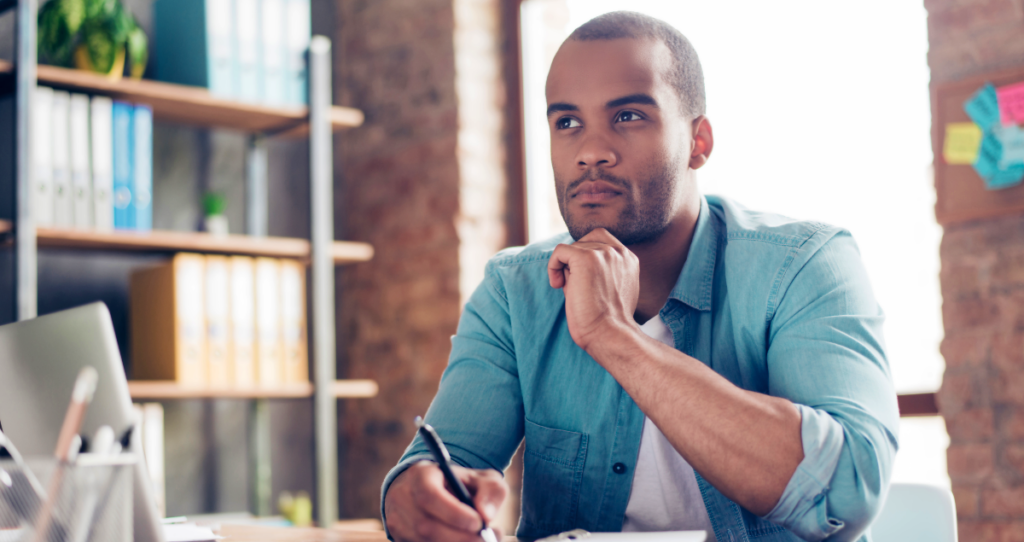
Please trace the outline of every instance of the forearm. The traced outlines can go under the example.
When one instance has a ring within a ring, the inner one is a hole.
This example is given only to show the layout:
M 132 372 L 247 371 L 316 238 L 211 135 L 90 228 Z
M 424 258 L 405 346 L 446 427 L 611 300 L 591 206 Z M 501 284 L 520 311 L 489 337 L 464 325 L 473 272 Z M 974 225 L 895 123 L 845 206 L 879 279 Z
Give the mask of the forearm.
M 648 337 L 637 326 L 624 326 L 601 335 L 601 339 L 588 346 L 588 353 L 612 375 L 682 456 L 706 479 L 724 494 L 752 512 L 764 516 L 775 506 L 803 457 L 800 411 L 788 400 L 741 389 L 716 373 L 700 361 Z

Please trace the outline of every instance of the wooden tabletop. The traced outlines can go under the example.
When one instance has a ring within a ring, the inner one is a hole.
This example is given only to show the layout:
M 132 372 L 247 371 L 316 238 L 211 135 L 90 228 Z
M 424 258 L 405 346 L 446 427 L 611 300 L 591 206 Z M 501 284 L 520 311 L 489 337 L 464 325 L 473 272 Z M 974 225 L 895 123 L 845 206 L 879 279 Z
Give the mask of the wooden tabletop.
M 232 525 L 223 525 L 218 534 L 225 537 L 225 542 L 386 542 L 387 538 L 384 532 L 350 531 L 334 529 L 271 527 Z M 505 536 L 502 542 L 517 542 L 515 536 Z

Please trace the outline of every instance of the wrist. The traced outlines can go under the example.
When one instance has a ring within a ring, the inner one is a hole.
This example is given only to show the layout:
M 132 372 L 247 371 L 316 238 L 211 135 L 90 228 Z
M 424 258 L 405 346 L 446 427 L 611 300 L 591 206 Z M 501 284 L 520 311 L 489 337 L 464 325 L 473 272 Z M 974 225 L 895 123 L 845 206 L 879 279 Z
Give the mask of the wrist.
M 603 359 L 614 359 L 620 357 L 623 353 L 627 353 L 636 349 L 637 341 L 645 337 L 639 325 L 632 321 L 624 322 L 609 321 L 591 331 L 584 343 L 580 345 L 590 356 L 604 365 Z

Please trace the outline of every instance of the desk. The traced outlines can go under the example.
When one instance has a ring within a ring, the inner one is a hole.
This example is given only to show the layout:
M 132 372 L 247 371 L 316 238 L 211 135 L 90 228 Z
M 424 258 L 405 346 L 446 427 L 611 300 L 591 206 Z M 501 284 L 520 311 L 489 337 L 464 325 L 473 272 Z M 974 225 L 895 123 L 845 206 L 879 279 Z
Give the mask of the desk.
M 223 525 L 218 534 L 227 538 L 225 542 L 387 542 L 387 538 L 382 531 L 372 532 L 348 531 L 333 529 L 271 527 L 232 525 Z M 518 542 L 514 536 L 505 536 L 502 542 Z

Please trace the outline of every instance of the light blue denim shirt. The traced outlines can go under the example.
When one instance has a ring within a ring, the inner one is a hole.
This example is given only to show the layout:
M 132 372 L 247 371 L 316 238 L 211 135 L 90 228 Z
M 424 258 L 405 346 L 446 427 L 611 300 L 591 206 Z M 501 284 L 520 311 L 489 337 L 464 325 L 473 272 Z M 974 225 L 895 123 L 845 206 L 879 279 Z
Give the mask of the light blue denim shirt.
M 748 210 L 722 197 L 703 197 L 696 229 L 682 273 L 659 315 L 673 332 L 676 348 L 702 362 L 740 388 L 790 399 L 801 412 L 804 457 L 774 509 L 762 518 L 733 503 L 697 473 L 697 481 L 718 541 L 869 540 L 868 528 L 885 498 L 897 445 L 898 410 L 882 336 L 883 317 L 851 235 L 843 229 Z M 525 458 L 521 517 L 516 536 L 531 539 L 575 528 L 604 533 L 621 530 L 637 460 L 645 415 L 612 376 L 572 341 L 566 322 L 563 291 L 549 287 L 546 265 L 556 244 L 573 242 L 568 235 L 499 253 L 487 265 L 485 279 L 468 301 L 452 343 L 450 361 L 426 417 L 446 443 L 454 461 L 468 468 L 504 470 L 525 436 Z M 385 480 L 382 492 L 408 466 L 430 455 L 417 437 Z

